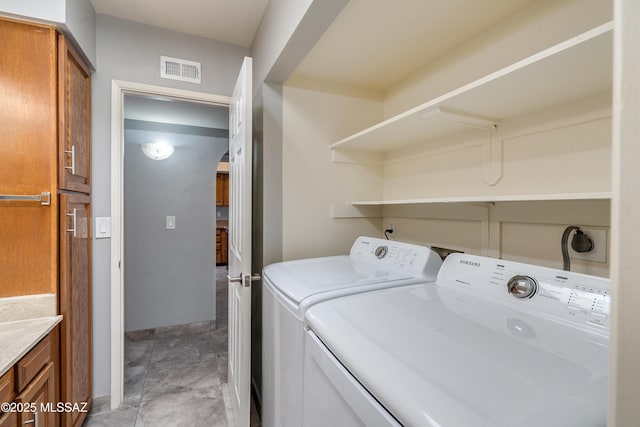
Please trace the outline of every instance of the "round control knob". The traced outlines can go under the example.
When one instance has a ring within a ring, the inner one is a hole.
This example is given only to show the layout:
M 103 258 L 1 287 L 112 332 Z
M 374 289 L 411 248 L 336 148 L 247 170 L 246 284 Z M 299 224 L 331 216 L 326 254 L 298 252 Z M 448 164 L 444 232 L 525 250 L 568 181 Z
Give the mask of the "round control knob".
M 515 297 L 520 298 L 529 298 L 533 296 L 537 290 L 538 285 L 536 281 L 532 277 L 520 275 L 517 275 L 510 278 L 507 284 L 508 292 Z
M 375 250 L 375 252 L 374 253 L 377 258 L 380 259 L 384 258 L 387 254 L 388 250 L 388 247 L 386 246 L 378 246 Z

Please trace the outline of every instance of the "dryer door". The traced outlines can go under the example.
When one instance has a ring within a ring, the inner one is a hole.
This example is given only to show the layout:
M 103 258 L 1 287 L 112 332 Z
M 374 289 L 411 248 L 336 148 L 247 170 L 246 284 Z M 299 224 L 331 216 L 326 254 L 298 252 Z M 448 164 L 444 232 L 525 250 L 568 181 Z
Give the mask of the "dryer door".
M 352 427 L 402 427 L 399 423 L 380 405 L 340 363 L 328 350 L 312 331 L 307 331 L 305 339 L 304 385 L 303 400 L 303 426 L 308 427 L 324 427 L 329 426 Z

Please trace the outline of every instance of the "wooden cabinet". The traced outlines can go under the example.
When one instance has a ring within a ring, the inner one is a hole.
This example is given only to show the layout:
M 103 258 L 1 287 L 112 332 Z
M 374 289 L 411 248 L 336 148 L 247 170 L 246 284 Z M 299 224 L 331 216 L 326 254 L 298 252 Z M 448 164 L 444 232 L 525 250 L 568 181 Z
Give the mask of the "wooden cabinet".
M 58 35 L 58 75 L 59 141 L 58 164 L 59 189 L 90 193 L 90 176 L 91 88 L 90 71 L 74 48 L 68 44 L 64 36 Z
M 229 206 L 229 174 L 227 173 L 218 172 L 216 176 L 216 206 Z
M 18 426 L 18 418 L 16 413 L 14 412 L 11 412 L 0 415 L 0 427 L 14 427 Z
M 54 362 L 49 362 L 39 373 L 36 377 L 24 390 L 16 399 L 16 402 L 27 404 L 33 404 L 28 411 L 18 413 L 18 425 L 22 425 L 33 424 L 39 427 L 54 427 L 56 424 L 57 413 L 53 410 L 56 404 L 55 391 L 56 384 L 54 373 Z M 51 410 L 45 412 L 46 408 Z
M 91 295 L 90 263 L 91 255 L 91 199 L 89 195 L 77 193 L 60 193 L 60 282 L 59 305 L 63 320 L 61 327 L 61 398 L 63 402 L 76 403 L 91 402 L 92 378 Z M 74 413 L 63 413 L 63 426 L 80 426 L 84 418 L 84 413 L 72 412 Z
M 76 403 L 91 402 L 91 283 L 90 279 L 91 247 L 90 173 L 91 91 L 90 70 L 78 53 L 56 29 L 48 26 L 0 18 L 0 129 L 0 196 L 0 238 L 0 297 L 49 293 L 58 293 L 59 309 L 62 315 L 60 360 L 61 366 L 61 402 Z M 61 426 L 80 426 L 86 413 L 63 413 Z M 35 399 L 46 396 L 47 380 L 42 379 L 44 389 L 32 390 L 28 397 Z
M 0 297 L 57 292 L 57 200 L 55 196 L 57 189 L 57 145 L 56 32 L 52 28 L 0 19 L 0 130 L 0 195 L 13 196 L 13 200 L 0 200 Z M 40 196 L 48 193 L 49 205 L 34 200 L 18 200 L 27 196 Z
M 57 377 L 58 331 L 56 327 L 4 374 L 0 380 L 0 400 L 14 405 L 11 412 L 6 412 L 0 416 L 0 427 L 9 427 L 33 424 L 42 427 L 54 427 L 59 425 L 57 407 L 59 399 Z
M 226 265 L 228 261 L 228 234 L 226 229 L 222 228 L 216 228 L 216 265 Z

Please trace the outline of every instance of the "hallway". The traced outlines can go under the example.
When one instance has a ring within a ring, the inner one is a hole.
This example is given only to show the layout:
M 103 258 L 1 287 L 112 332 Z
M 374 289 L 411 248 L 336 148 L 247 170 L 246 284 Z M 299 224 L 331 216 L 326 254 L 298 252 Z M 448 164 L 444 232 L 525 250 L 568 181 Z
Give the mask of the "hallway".
M 108 397 L 97 399 L 85 425 L 90 427 L 113 426 L 131 427 L 176 426 L 192 426 L 227 427 L 231 411 L 224 403 L 229 401 L 227 383 L 227 296 L 226 267 L 216 267 L 216 300 L 217 320 L 213 322 L 203 322 L 185 325 L 126 333 L 124 402 L 121 408 L 110 412 Z M 252 413 L 252 425 L 257 425 L 255 413 Z

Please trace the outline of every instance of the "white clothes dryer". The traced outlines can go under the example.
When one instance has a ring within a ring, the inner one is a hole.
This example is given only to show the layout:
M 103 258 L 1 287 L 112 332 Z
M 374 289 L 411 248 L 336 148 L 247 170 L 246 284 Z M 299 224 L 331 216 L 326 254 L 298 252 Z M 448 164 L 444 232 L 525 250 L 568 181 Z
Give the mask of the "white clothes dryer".
M 302 421 L 304 314 L 308 308 L 322 301 L 347 295 L 380 289 L 434 281 L 441 264 L 441 258 L 428 247 L 368 237 L 359 237 L 353 245 L 349 255 L 288 261 L 269 265 L 263 270 L 262 367 L 262 413 L 261 422 L 264 427 L 301 427 Z
M 351 426 L 513 427 L 600 427 L 606 425 L 609 331 L 610 283 L 607 279 L 496 259 L 453 253 L 443 263 L 435 283 L 383 290 L 326 301 L 309 309 L 306 314 L 303 408 L 303 427 Z

